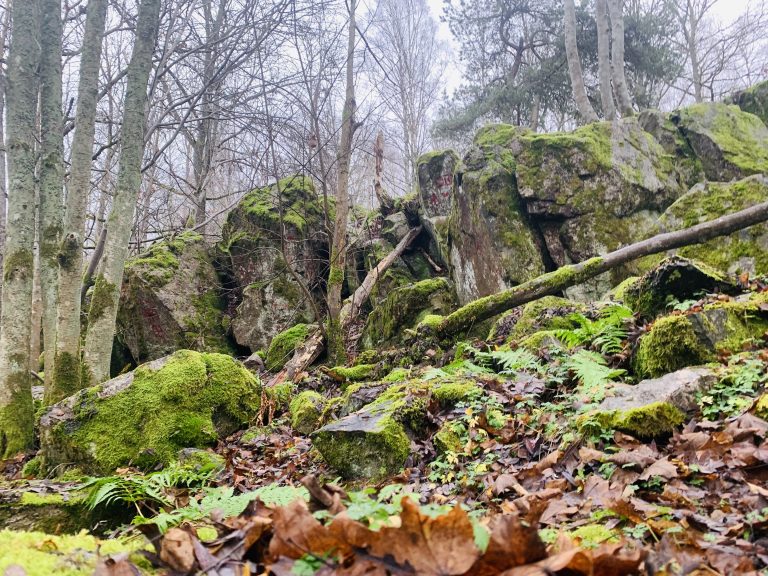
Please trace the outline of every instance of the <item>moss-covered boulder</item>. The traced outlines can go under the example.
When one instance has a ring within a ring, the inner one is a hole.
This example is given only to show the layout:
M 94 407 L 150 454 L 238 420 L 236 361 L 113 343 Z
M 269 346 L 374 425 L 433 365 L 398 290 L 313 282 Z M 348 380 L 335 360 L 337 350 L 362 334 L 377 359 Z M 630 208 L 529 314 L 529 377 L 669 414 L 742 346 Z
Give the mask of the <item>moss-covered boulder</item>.
M 674 305 L 692 299 L 698 299 L 702 294 L 717 293 L 733 293 L 736 287 L 726 276 L 702 263 L 679 257 L 667 258 L 624 290 L 623 297 L 625 304 L 643 317 L 651 318 L 668 311 Z
M 768 81 L 763 81 L 745 90 L 738 92 L 731 98 L 731 102 L 737 105 L 742 110 L 752 114 L 760 118 L 765 125 L 768 126 Z
M 764 175 L 756 175 L 736 182 L 724 183 L 709 182 L 698 184 L 668 208 L 658 222 L 659 230 L 665 232 L 678 230 L 708 221 L 752 206 L 765 201 L 768 196 L 768 178 Z M 725 237 L 720 237 L 703 243 L 685 247 L 676 251 L 679 255 L 701 261 L 721 271 L 731 273 L 768 274 L 768 224 L 763 223 L 741 230 Z
M 171 355 L 140 366 L 136 370 L 82 391 L 48 408 L 41 416 L 39 425 L 43 468 L 49 470 L 59 465 L 80 467 L 85 473 L 106 474 L 122 466 L 133 465 L 147 470 L 174 460 L 180 449 L 189 447 L 204 448 L 245 426 L 259 410 L 261 387 L 256 377 L 230 356 L 182 350 Z
M 763 339 L 768 329 L 768 292 L 705 306 L 703 310 L 688 314 L 677 314 L 663 317 L 655 321 L 648 333 L 642 337 L 633 361 L 634 372 L 643 377 L 658 377 L 684 367 L 702 364 L 715 360 L 719 352 L 740 352 L 746 342 Z
M 156 243 L 146 252 L 129 260 L 126 265 L 118 315 L 116 339 L 129 352 L 132 362 L 136 364 L 159 358 L 181 348 L 226 353 L 231 353 L 233 344 L 228 337 L 228 319 L 225 315 L 224 290 L 216 270 L 211 252 L 199 234 L 188 231 L 169 239 Z
M 314 391 L 303 391 L 294 398 L 290 403 L 290 410 L 291 425 L 295 431 L 301 434 L 308 435 L 315 431 L 318 427 L 326 402 L 326 398 Z
M 372 348 L 394 343 L 400 338 L 404 329 L 413 328 L 428 315 L 446 315 L 455 309 L 457 305 L 450 282 L 444 278 L 435 278 L 418 282 L 392 290 L 383 302 L 372 310 L 367 319 L 363 334 L 363 343 L 366 348 Z
M 232 332 L 237 343 L 254 351 L 266 348 L 273 337 L 293 325 L 313 321 L 311 303 L 290 270 L 298 274 L 306 285 L 318 291 L 328 259 L 328 240 L 325 224 L 323 200 L 317 193 L 310 178 L 298 175 L 281 180 L 276 184 L 250 191 L 228 216 L 222 233 L 223 237 L 218 249 L 219 261 L 231 296 L 230 307 L 233 311 Z M 312 296 L 321 299 L 320 292 Z
M 590 310 L 587 305 L 564 298 L 553 296 L 547 296 L 529 303 L 522 307 L 516 308 L 500 317 L 493 326 L 489 335 L 489 339 L 506 338 L 504 339 L 519 341 L 538 332 L 551 330 L 576 328 L 578 324 L 568 316 L 575 314 L 586 314 Z
M 74 534 L 84 529 L 88 529 L 96 518 L 96 514 L 88 509 L 85 502 L 85 493 L 77 490 L 77 484 L 55 484 L 43 481 L 34 481 L 30 483 L 18 486 L 0 486 L 0 526 L 7 529 L 45 532 L 49 534 Z
M 754 174 L 768 172 L 768 129 L 758 117 L 742 110 L 738 106 L 721 103 L 700 103 L 680 110 L 671 116 L 672 120 L 688 141 L 702 165 L 706 178 L 715 181 L 726 181 Z
M 419 188 L 419 201 L 422 213 L 422 222 L 432 238 L 437 252 L 446 264 L 449 260 L 448 233 L 448 222 L 452 209 L 454 193 L 454 180 L 460 164 L 459 156 L 452 150 L 442 150 L 428 153 L 420 157 L 417 162 L 417 168 Z
M 302 324 L 297 324 L 276 335 L 270 342 L 265 359 L 265 365 L 268 370 L 273 371 L 279 371 L 292 357 L 296 348 L 302 345 L 316 328 L 316 325 Z

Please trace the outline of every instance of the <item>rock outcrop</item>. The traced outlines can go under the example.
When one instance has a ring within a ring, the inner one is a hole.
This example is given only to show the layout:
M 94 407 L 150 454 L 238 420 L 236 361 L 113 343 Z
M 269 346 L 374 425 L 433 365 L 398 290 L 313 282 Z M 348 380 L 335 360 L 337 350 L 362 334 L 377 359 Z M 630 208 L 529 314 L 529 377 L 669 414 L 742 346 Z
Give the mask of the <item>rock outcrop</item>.
M 744 111 L 755 115 L 761 119 L 768 127 L 768 81 L 764 81 L 737 93 L 730 100 Z
M 223 289 L 209 250 L 201 236 L 193 232 L 184 232 L 176 237 L 154 244 L 148 251 L 128 261 L 126 265 L 118 316 L 116 337 L 118 344 L 127 350 L 134 365 L 159 358 L 180 349 L 227 353 L 233 353 L 233 344 L 228 337 L 229 320 L 226 316 Z
M 143 365 L 133 371 L 82 391 L 46 409 L 39 421 L 42 469 L 49 470 L 59 465 L 76 466 L 85 473 L 108 474 L 119 467 L 131 465 L 146 469 L 165 464 L 175 459 L 181 448 L 203 448 L 211 445 L 247 424 L 260 407 L 261 387 L 257 379 L 237 361 L 226 355 L 182 350 L 171 355 Z

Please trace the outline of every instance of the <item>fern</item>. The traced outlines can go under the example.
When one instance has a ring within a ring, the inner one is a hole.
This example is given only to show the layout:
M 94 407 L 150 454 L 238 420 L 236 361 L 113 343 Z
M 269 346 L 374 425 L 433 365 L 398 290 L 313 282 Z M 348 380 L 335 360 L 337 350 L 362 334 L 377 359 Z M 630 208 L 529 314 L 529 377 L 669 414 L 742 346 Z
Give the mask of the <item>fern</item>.
M 570 349 L 589 344 L 603 354 L 617 354 L 622 351 L 623 343 L 627 336 L 627 332 L 624 326 L 624 321 L 632 316 L 632 310 L 620 304 L 612 304 L 602 309 L 599 313 L 598 319 L 593 321 L 579 313 L 572 313 L 566 318 L 577 326 L 575 328 L 554 330 L 555 336 Z
M 617 378 L 625 374 L 625 370 L 608 367 L 604 357 L 594 352 L 586 350 L 579 350 L 565 361 L 564 366 L 573 372 L 579 382 L 579 392 L 591 402 L 601 402 L 605 397 L 608 386 Z
M 544 371 L 544 368 L 537 357 L 529 351 L 522 348 L 514 350 L 499 350 L 489 353 L 492 360 L 502 368 L 502 374 L 507 374 L 519 371 L 526 371 L 539 373 Z

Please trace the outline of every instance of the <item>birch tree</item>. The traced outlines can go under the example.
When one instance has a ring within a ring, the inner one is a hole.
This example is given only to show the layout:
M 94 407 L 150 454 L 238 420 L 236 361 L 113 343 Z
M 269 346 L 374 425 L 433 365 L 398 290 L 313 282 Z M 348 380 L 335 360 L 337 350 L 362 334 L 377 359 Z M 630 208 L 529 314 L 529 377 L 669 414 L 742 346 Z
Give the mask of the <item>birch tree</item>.
M 158 33 L 161 0 L 142 0 L 139 9 L 136 30 L 136 38 L 126 76 L 126 89 L 121 136 L 121 147 L 116 191 L 107 225 L 107 235 L 100 272 L 96 278 L 89 311 L 84 356 L 86 367 L 94 381 L 103 381 L 109 377 L 110 361 L 124 267 L 128 255 L 132 224 L 141 182 L 141 173 L 146 126 L 147 87 L 152 64 L 152 58 Z
M 30 366 L 31 300 L 33 273 L 33 248 L 35 232 L 35 163 L 36 115 L 38 92 L 38 66 L 40 57 L 39 26 L 37 19 L 37 2 L 16 1 L 12 4 L 13 29 L 9 56 L 7 104 L 8 161 L 9 190 L 6 247 L 3 273 L 4 281 L 0 319 L 0 460 L 32 446 L 34 440 Z
M 83 266 L 83 249 L 85 224 L 92 169 L 92 153 L 94 142 L 98 98 L 99 72 L 108 0 L 90 0 L 87 8 L 85 30 L 83 39 L 74 134 L 71 153 L 71 167 L 67 190 L 67 200 L 64 218 L 63 237 L 59 259 L 59 298 L 55 352 L 54 376 L 49 395 L 49 400 L 57 400 L 72 393 L 81 387 L 80 345 L 81 339 L 81 293 Z
M 611 68 L 610 49 L 611 27 L 608 11 L 607 0 L 596 0 L 595 5 L 595 11 L 597 27 L 597 39 L 598 65 L 602 111 L 606 120 L 613 120 L 616 114 L 613 97 L 613 90 L 611 82 Z
M 581 118 L 586 122 L 596 122 L 598 118 L 588 97 L 584 83 L 582 68 L 577 44 L 576 27 L 576 20 L 574 0 L 563 0 L 564 28 L 565 46 L 570 80 L 574 99 Z
M 623 14 L 623 0 L 607 0 L 611 23 L 611 68 L 615 93 L 620 111 L 625 116 L 631 116 L 634 112 L 632 101 L 628 88 L 625 72 L 625 46 Z

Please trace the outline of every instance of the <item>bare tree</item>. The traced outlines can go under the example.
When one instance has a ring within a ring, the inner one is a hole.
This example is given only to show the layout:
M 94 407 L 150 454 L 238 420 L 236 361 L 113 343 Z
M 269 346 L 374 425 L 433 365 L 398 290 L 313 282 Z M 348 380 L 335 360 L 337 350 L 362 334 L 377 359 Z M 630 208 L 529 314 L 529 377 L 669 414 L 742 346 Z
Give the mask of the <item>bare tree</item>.
M 632 103 L 627 84 L 625 72 L 625 52 L 624 48 L 625 44 L 625 34 L 623 18 L 623 0 L 607 0 L 608 8 L 611 21 L 611 65 L 614 88 L 620 111 L 625 116 L 631 116 L 634 112 Z
M 595 9 L 597 28 L 597 34 L 598 68 L 599 72 L 601 101 L 604 118 L 611 121 L 615 118 L 616 112 L 613 97 L 613 89 L 611 83 L 611 62 L 610 49 L 611 27 L 608 11 L 608 4 L 607 0 L 596 0 L 595 5 Z
M 564 26 L 565 44 L 568 67 L 574 99 L 580 115 L 585 122 L 594 122 L 598 120 L 597 116 L 588 97 L 584 83 L 582 68 L 576 38 L 576 20 L 574 0 L 563 0 Z
M 12 9 L 13 28 L 8 69 L 8 89 L 7 112 L 9 195 L 2 309 L 0 319 L 0 460 L 32 446 L 34 440 L 30 366 L 31 300 L 33 273 L 33 248 L 35 233 L 35 163 L 36 116 L 38 93 L 38 65 L 40 56 L 39 27 L 36 2 L 25 2 L 16 0 Z

